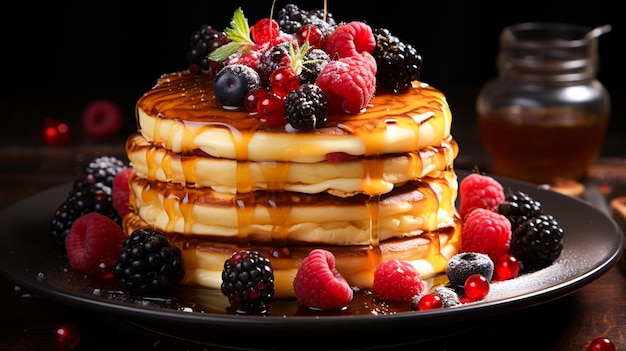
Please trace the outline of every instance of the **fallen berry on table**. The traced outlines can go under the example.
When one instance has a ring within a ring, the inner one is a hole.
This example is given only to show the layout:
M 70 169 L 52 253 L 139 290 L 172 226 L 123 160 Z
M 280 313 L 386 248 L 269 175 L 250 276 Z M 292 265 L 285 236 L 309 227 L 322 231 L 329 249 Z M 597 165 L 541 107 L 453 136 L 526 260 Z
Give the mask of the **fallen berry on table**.
M 75 349 L 78 345 L 80 341 L 81 337 L 80 329 L 75 323 L 69 322 L 64 322 L 56 325 L 53 330 L 51 337 L 53 346 L 54 346 L 55 350 L 63 351 L 67 351 Z
M 605 337 L 598 337 L 590 342 L 588 350 L 591 351 L 616 351 L 616 347 L 614 343 L 609 339 Z
M 50 117 L 45 119 L 43 126 L 42 133 L 42 139 L 45 144 L 51 146 L 58 146 L 66 144 L 70 141 L 70 127 L 65 121 L 55 118 Z
M 87 105 L 87 106 L 84 110 L 81 119 L 81 127 L 84 133 L 89 137 L 97 139 L 105 139 L 115 136 L 120 130 L 122 123 L 122 114 L 117 105 L 111 101 L 105 100 L 96 100 Z

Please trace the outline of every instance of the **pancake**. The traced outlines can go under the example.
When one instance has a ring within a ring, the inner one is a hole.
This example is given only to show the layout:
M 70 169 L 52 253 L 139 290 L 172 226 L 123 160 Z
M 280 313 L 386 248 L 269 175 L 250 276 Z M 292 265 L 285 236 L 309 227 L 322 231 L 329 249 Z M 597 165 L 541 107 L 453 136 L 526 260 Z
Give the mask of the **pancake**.
M 438 146 L 431 146 L 412 153 L 383 155 L 379 157 L 365 157 L 353 158 L 339 162 L 324 161 L 309 163 L 267 161 L 261 162 L 239 161 L 230 159 L 213 157 L 201 151 L 186 153 L 176 153 L 160 145 L 149 142 L 137 132 L 128 138 L 126 145 L 127 156 L 134 167 L 136 174 L 146 179 L 169 183 L 176 183 L 195 188 L 209 187 L 217 192 L 232 193 L 262 190 L 281 190 L 311 194 L 326 192 L 339 196 L 349 196 L 360 193 L 370 193 L 371 186 L 366 183 L 366 179 L 378 179 L 385 194 L 397 186 L 407 181 L 429 176 L 437 176 L 451 167 L 458 152 L 458 146 L 451 136 Z M 246 183 L 239 178 L 245 177 Z
M 186 273 L 181 283 L 213 289 L 220 289 L 222 271 L 225 261 L 232 253 L 244 248 L 257 250 L 271 260 L 275 278 L 275 298 L 288 299 L 294 296 L 292 283 L 300 262 L 314 248 L 323 248 L 333 252 L 338 270 L 352 286 L 363 288 L 372 288 L 374 274 L 377 264 L 385 260 L 396 259 L 409 261 L 417 270 L 425 281 L 444 271 L 449 259 L 457 253 L 460 247 L 461 223 L 457 216 L 452 225 L 441 228 L 433 232 L 413 237 L 386 240 L 375 246 L 367 245 L 332 246 L 324 245 L 291 245 L 279 247 L 268 245 L 250 245 L 246 246 L 209 240 L 199 236 L 173 235 L 169 239 L 182 250 Z M 128 231 L 151 226 L 135 214 L 131 213 L 124 218 L 124 225 Z
M 149 181 L 134 174 L 130 179 L 130 205 L 140 217 L 157 229 L 169 233 L 201 236 L 225 242 L 261 243 L 268 244 L 278 240 L 287 244 L 296 243 L 335 245 L 371 245 L 373 240 L 382 241 L 392 238 L 416 236 L 452 225 L 456 212 L 454 203 L 457 193 L 456 174 L 452 171 L 447 171 L 439 178 L 427 177 L 408 182 L 383 195 L 372 197 L 362 194 L 346 198 L 338 197 L 328 194 L 309 194 L 280 191 L 258 191 L 241 194 L 220 193 L 206 188 L 188 188 L 175 183 Z
M 269 127 L 255 115 L 242 110 L 232 110 L 221 107 L 212 92 L 212 82 L 207 76 L 198 76 L 186 71 L 163 75 L 154 87 L 140 98 L 137 104 L 137 118 L 141 133 L 145 139 L 177 153 L 192 151 L 198 149 L 213 157 L 241 160 L 262 161 L 318 162 L 326 160 L 327 154 L 340 153 L 356 156 L 374 156 L 385 154 L 415 152 L 430 146 L 437 147 L 450 136 L 451 114 L 447 101 L 441 92 L 425 83 L 415 82 L 413 87 L 402 94 L 379 94 L 373 97 L 365 113 L 355 114 L 335 113 L 328 116 L 328 122 L 325 127 L 308 131 L 290 132 L 283 129 Z

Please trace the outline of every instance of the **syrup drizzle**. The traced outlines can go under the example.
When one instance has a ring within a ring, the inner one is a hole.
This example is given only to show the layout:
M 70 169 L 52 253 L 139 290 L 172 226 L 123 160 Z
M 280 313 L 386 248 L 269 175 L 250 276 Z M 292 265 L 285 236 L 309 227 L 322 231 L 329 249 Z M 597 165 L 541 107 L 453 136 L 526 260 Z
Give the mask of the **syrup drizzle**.
M 289 171 L 290 163 L 286 161 L 260 161 L 265 179 L 269 179 L 264 197 L 255 196 L 250 167 L 250 142 L 256 131 L 272 131 L 257 118 L 244 112 L 221 109 L 211 94 L 206 93 L 213 90 L 204 79 L 185 73 L 177 73 L 162 77 L 154 88 L 145 94 L 137 105 L 150 114 L 157 114 L 153 128 L 146 133 L 152 136 L 152 145 L 146 153 L 147 175 L 148 179 L 156 179 L 159 168 L 164 172 L 164 177 L 169 181 L 174 178 L 172 168 L 176 157 L 182 159 L 198 150 L 196 138 L 206 130 L 218 128 L 227 131 L 234 149 L 236 164 L 236 198 L 230 206 L 237 211 L 237 243 L 240 248 L 251 248 L 250 239 L 259 207 L 266 209 L 272 224 L 271 237 L 275 255 L 289 257 L 287 242 L 291 204 L 288 197 L 277 195 L 284 190 L 284 181 Z M 357 115 L 329 115 L 329 127 L 358 137 L 366 149 L 361 161 L 365 176 L 362 180 L 362 188 L 369 199 L 366 204 L 369 217 L 369 247 L 367 255 L 374 269 L 381 259 L 378 225 L 381 196 L 389 190 L 384 178 L 384 162 L 379 156 L 384 153 L 387 138 L 393 138 L 387 131 L 387 127 L 396 124 L 414 133 L 409 150 L 423 150 L 421 127 L 430 119 L 440 119 L 439 123 L 428 124 L 428 134 L 441 145 L 441 136 L 449 135 L 450 117 L 444 95 L 424 84 L 409 98 L 391 94 L 378 96 L 375 104 L 369 107 L 367 112 Z M 180 198 L 174 194 L 166 192 L 162 194 L 165 211 L 169 218 L 165 229 L 169 232 L 178 232 L 177 223 L 182 220 L 184 233 L 192 233 L 195 222 L 193 209 L 196 198 L 183 191 Z M 193 162 L 182 162 L 185 187 L 194 187 L 199 177 Z M 430 255 L 440 265 L 447 260 L 440 252 L 439 238 L 436 232 L 426 234 L 431 241 Z M 283 153 L 287 159 L 316 152 L 314 143 L 298 145 L 298 149 L 286 149 Z M 424 166 L 419 155 L 413 153 L 408 156 L 415 165 L 412 169 L 415 177 L 422 172 Z M 428 201 L 426 213 L 437 213 L 440 206 L 448 206 L 437 201 Z M 183 246 L 186 257 L 193 255 L 193 238 L 190 234 L 188 240 Z M 162 146 L 169 150 L 181 148 L 180 154 L 157 152 Z M 429 216 L 429 227 L 437 227 L 437 216 Z M 443 149 L 436 150 L 439 162 L 445 162 Z M 144 201 L 151 202 L 151 196 L 151 191 L 143 191 Z M 424 208 L 417 206 L 414 215 L 419 217 Z M 168 123 L 166 128 L 160 125 L 172 120 L 177 120 L 183 123 Z M 211 149 L 203 148 L 204 152 L 211 154 Z M 433 192 L 427 185 L 423 190 Z M 138 131 L 142 130 L 137 117 Z

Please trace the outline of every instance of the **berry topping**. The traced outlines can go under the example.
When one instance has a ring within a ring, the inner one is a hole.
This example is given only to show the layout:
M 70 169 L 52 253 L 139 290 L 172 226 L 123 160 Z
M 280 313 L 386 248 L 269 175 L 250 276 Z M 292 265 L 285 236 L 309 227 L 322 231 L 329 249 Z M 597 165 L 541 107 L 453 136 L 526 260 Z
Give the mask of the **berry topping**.
M 84 110 L 81 119 L 81 127 L 83 132 L 89 137 L 96 139 L 105 139 L 115 136 L 119 131 L 122 125 L 122 114 L 117 105 L 111 101 L 105 100 L 97 100 L 88 104 Z
M 311 84 L 302 84 L 296 89 L 290 92 L 286 98 L 285 103 L 285 110 L 287 121 L 294 129 L 310 129 L 323 127 L 327 119 L 328 101 L 325 94 L 317 85 Z
M 548 266 L 554 262 L 560 255 L 563 247 L 563 237 L 564 231 L 555 218 L 551 215 L 543 214 L 522 222 L 512 234 L 510 250 L 510 254 L 514 256 L 520 261 L 523 273 L 537 270 Z
M 297 299 L 300 304 L 312 309 L 323 310 L 338 310 L 348 305 L 353 300 L 353 291 L 348 283 L 339 272 L 335 265 L 335 257 L 331 252 L 323 249 L 313 249 L 301 263 L 299 267 L 293 282 L 294 293 Z
M 328 35 L 334 28 L 337 25 L 331 13 L 327 13 L 323 10 L 319 9 L 308 11 L 303 10 L 294 4 L 287 4 L 277 12 L 276 17 L 281 29 L 286 33 L 290 34 L 294 34 L 300 31 L 305 25 L 313 25 L 318 28 L 324 35 Z
M 112 277 L 113 268 L 117 262 L 120 251 L 122 242 L 125 236 L 120 226 L 109 218 L 96 212 L 86 214 L 76 219 L 73 223 L 66 237 L 65 244 L 70 265 L 75 269 L 81 272 L 107 278 Z
M 503 187 L 496 179 L 490 176 L 474 172 L 462 179 L 459 185 L 459 198 L 460 196 L 459 213 L 463 220 L 474 208 L 481 208 L 493 211 L 497 211 L 498 206 L 505 198 Z
M 217 72 L 222 68 L 223 63 L 209 59 L 209 54 L 216 49 L 232 40 L 223 32 L 219 31 L 208 25 L 202 25 L 199 29 L 193 32 L 190 37 L 190 42 L 189 49 L 187 53 L 187 57 L 189 64 L 189 69 L 192 73 L 205 75 L 213 78 Z
M 481 253 L 469 252 L 465 252 L 454 255 L 449 261 L 446 267 L 446 271 L 451 287 L 462 287 L 469 276 L 475 274 L 479 274 L 485 277 L 489 280 L 492 278 L 494 269 L 494 262 L 486 255 Z
M 185 271 L 182 255 L 180 249 L 169 242 L 164 233 L 148 228 L 136 230 L 124 239 L 118 261 L 114 268 L 114 276 L 118 281 L 122 291 L 139 296 L 157 296 L 169 294 L 184 277 Z
M 129 167 L 119 172 L 115 177 L 112 184 L 112 190 L 111 194 L 112 198 L 112 205 L 117 212 L 120 218 L 123 218 L 126 214 L 130 212 L 129 203 L 130 191 L 129 182 L 129 178 L 134 169 Z
M 223 295 L 227 296 L 233 310 L 239 313 L 265 313 L 267 312 L 274 293 L 274 275 L 272 266 L 270 260 L 256 251 L 241 250 L 233 254 L 225 261 L 222 273 L 222 278 L 221 291 Z
M 260 78 L 257 72 L 248 66 L 240 64 L 235 64 L 226 66 L 219 71 L 215 77 L 213 88 L 215 96 L 219 103 L 224 106 L 235 107 L 239 107 L 244 106 L 245 97 L 249 92 L 260 88 L 261 84 Z
M 413 297 L 420 295 L 424 290 L 425 286 L 417 269 L 407 261 L 399 260 L 389 260 L 380 263 L 374 273 L 373 290 L 382 300 L 411 301 Z
M 486 254 L 490 257 L 493 262 L 496 262 L 500 257 L 509 252 L 511 241 L 511 225 L 508 219 L 499 213 L 483 208 L 475 208 L 466 218 L 462 228 L 461 242 L 461 252 L 478 252 Z
M 329 100 L 329 109 L 336 111 L 344 111 L 348 113 L 357 113 L 365 109 L 375 92 L 375 84 L 376 64 L 370 53 L 364 53 L 363 55 L 351 56 L 328 62 L 324 67 L 317 78 L 316 83 L 327 95 Z
M 418 80 L 423 63 L 422 58 L 414 47 L 401 41 L 388 30 L 383 28 L 379 28 L 372 31 L 375 37 L 376 45 L 373 54 L 376 60 L 378 68 L 377 75 L 377 84 L 393 91 L 399 91 L 411 86 L 413 81 Z
M 371 54 L 376 46 L 376 41 L 370 27 L 366 23 L 355 21 L 348 23 L 340 24 L 326 39 L 326 46 L 325 50 L 332 59 L 359 56 L 364 53 Z

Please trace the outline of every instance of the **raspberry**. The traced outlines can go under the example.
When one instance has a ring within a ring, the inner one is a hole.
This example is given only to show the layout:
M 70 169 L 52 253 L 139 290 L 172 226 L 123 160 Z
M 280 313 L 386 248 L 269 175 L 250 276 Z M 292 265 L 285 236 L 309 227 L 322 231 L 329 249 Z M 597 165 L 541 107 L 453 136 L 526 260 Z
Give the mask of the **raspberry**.
M 329 101 L 329 110 L 342 110 L 349 113 L 355 113 L 359 112 L 365 108 L 375 93 L 376 81 L 375 77 L 376 71 L 376 62 L 372 55 L 368 53 L 363 53 L 363 55 L 352 56 L 333 61 L 328 62 L 324 67 L 316 80 L 316 84 L 327 94 Z
M 95 212 L 91 212 L 76 219 L 72 225 L 65 239 L 65 245 L 69 260 L 71 266 L 78 271 L 103 277 L 111 277 L 120 252 L 122 242 L 125 236 L 120 226 L 106 216 Z
M 353 292 L 349 284 L 336 268 L 334 255 L 329 251 L 322 249 L 314 249 L 309 254 L 301 263 L 294 279 L 293 286 L 295 295 L 299 303 L 312 309 L 325 310 L 337 310 L 342 308 L 352 301 L 353 296 Z
M 406 261 L 396 259 L 385 261 L 379 264 L 374 275 L 373 290 L 382 300 L 411 301 L 416 296 L 420 295 L 424 290 L 424 284 L 419 273 L 413 265 Z
M 250 33 L 251 37 L 255 44 L 261 44 L 268 43 L 275 44 L 280 36 L 279 23 L 269 18 L 265 18 L 256 22 L 250 29 Z
M 493 262 L 497 262 L 501 256 L 508 253 L 511 242 L 511 222 L 504 216 L 491 210 L 482 208 L 475 208 L 467 217 L 462 229 L 462 242 L 461 246 L 463 252 L 477 252 L 487 254 Z
M 482 208 L 497 212 L 498 205 L 506 199 L 502 185 L 494 178 L 490 176 L 477 173 L 471 173 L 462 180 L 459 187 L 459 196 L 460 200 L 459 207 L 459 214 L 464 221 L 466 217 L 474 208 Z
M 114 208 L 117 212 L 120 218 L 123 218 L 126 214 L 130 212 L 129 205 L 130 190 L 129 185 L 129 178 L 133 171 L 133 168 L 127 168 L 118 173 L 115 177 L 112 184 L 112 204 Z
M 117 105 L 110 101 L 106 100 L 95 100 L 88 105 L 84 110 L 81 119 L 81 127 L 83 132 L 89 137 L 97 139 L 105 139 L 115 136 L 121 128 L 122 124 L 122 114 Z
M 371 54 L 376 46 L 376 41 L 371 29 L 367 24 L 358 21 L 354 21 L 349 23 L 341 24 L 330 34 L 326 38 L 326 51 L 332 59 L 356 56 L 366 52 Z

